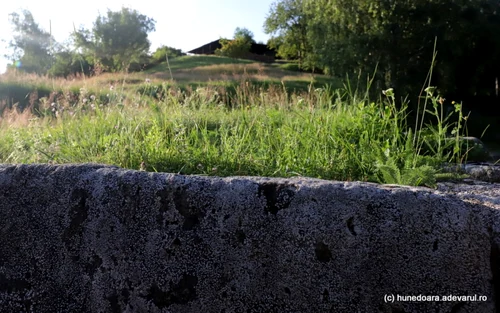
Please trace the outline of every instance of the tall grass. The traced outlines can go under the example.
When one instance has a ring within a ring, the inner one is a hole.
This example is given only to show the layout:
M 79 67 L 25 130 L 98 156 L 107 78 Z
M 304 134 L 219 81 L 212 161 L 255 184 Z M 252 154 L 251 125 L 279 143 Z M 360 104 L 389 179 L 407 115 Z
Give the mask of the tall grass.
M 177 173 L 226 176 L 235 175 L 270 176 L 279 177 L 302 176 L 348 181 L 362 181 L 433 186 L 441 164 L 452 159 L 451 155 L 419 152 L 423 139 L 413 141 L 413 134 L 426 129 L 412 129 L 406 124 L 407 104 L 403 102 L 397 109 L 392 89 L 385 91 L 385 95 L 375 101 L 370 100 L 367 93 L 359 94 L 347 87 L 343 89 L 316 88 L 311 84 L 307 92 L 291 93 L 283 86 L 265 88 L 243 81 L 235 89 L 230 102 L 223 96 L 224 88 L 206 87 L 181 91 L 178 87 L 164 85 L 161 98 L 151 91 L 158 86 L 144 82 L 135 94 L 127 93 L 125 86 L 107 92 L 106 96 L 91 97 L 87 92 L 82 92 L 70 102 L 64 98 L 56 99 L 56 103 L 43 114 L 23 115 L 15 110 L 8 110 L 0 123 L 0 162 L 13 163 L 49 162 L 53 163 L 94 162 L 118 165 L 125 168 L 138 169 L 145 163 L 145 170 Z M 16 115 L 27 122 L 20 124 L 15 122 Z M 440 100 L 429 92 L 427 96 L 432 101 Z

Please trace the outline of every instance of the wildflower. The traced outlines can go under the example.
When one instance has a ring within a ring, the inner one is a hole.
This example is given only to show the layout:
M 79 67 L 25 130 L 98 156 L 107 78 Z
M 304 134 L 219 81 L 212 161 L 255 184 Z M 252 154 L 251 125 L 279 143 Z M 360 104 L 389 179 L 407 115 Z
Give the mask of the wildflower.
M 432 96 L 436 88 L 437 87 L 430 86 L 428 87 L 424 90 L 427 94 L 428 96 Z
M 56 105 L 57 104 L 53 102 L 52 104 L 51 102 L 51 107 L 55 107 Z
M 389 88 L 389 89 L 382 91 L 383 94 L 388 97 L 393 97 L 394 95 L 394 90 L 393 88 Z
M 95 95 L 91 95 L 90 97 L 91 101 L 95 101 L 96 98 Z
M 113 84 L 112 86 L 111 84 L 109 89 L 112 91 L 114 88 Z
M 88 99 L 87 98 L 83 98 L 82 101 L 84 104 L 88 102 Z
M 146 78 L 145 81 L 147 84 L 151 83 L 151 80 L 148 78 Z
M 94 110 L 95 110 L 96 106 L 95 108 L 95 104 L 92 103 L 91 105 L 91 109 Z

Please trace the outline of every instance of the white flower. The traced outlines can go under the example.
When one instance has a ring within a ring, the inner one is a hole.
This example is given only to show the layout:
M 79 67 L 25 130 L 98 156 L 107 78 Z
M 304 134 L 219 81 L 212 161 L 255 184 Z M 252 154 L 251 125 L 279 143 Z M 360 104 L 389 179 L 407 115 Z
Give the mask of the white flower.
M 96 98 L 94 95 L 91 95 L 90 98 L 93 102 Z
M 436 87 L 432 86 L 427 87 L 424 91 L 429 95 L 427 96 L 432 96 L 434 92 L 436 89 Z
M 393 97 L 394 95 L 394 89 L 392 88 L 390 88 L 381 92 L 388 97 Z

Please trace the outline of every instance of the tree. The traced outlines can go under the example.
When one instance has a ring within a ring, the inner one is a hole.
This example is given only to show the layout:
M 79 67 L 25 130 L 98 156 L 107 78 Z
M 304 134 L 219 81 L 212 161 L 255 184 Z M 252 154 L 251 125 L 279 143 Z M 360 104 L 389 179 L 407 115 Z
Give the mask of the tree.
M 128 8 L 122 8 L 122 10 L 117 12 L 108 11 L 106 16 L 99 16 L 96 20 L 91 31 L 82 28 L 74 33 L 76 45 L 87 53 L 93 55 L 96 63 L 100 63 L 105 69 L 113 71 L 127 70 L 132 62 L 140 62 L 142 57 L 146 55 L 149 50 L 150 44 L 148 37 L 148 33 L 155 30 L 155 20 L 148 17 Z
M 165 61 L 167 57 L 171 58 L 186 55 L 179 49 L 178 49 L 171 47 L 165 46 L 161 46 L 153 53 L 152 58 L 155 62 L 159 63 Z
M 67 77 L 74 74 L 81 73 L 87 75 L 91 75 L 92 65 L 88 62 L 83 55 L 74 52 L 66 48 L 54 54 L 54 60 L 53 64 L 48 71 L 49 76 L 62 77 Z
M 235 30 L 234 35 L 234 40 L 241 40 L 245 42 L 252 43 L 250 44 L 255 43 L 254 36 L 253 32 L 252 32 L 246 28 L 241 28 L 237 27 Z
M 50 51 L 55 42 L 51 34 L 45 31 L 39 27 L 30 11 L 24 10 L 19 14 L 14 12 L 9 15 L 10 22 L 13 26 L 14 39 L 10 41 L 9 47 L 13 49 L 12 55 L 5 55 L 13 60 L 13 65 L 18 63 L 18 68 L 23 71 L 31 73 L 45 74 L 51 66 L 53 59 Z
M 299 68 L 315 68 L 312 61 L 313 57 L 308 37 L 309 17 L 305 9 L 305 4 L 304 0 L 282 0 L 272 4 L 269 14 L 266 18 L 264 25 L 265 33 L 273 35 L 268 43 L 270 47 L 276 50 L 278 55 L 285 59 L 298 59 L 299 63 Z
M 500 33 L 499 1 L 487 0 L 460 0 L 456 1 L 444 0 L 414 0 L 410 1 L 388 0 L 304 0 L 304 12 L 310 17 L 307 21 L 307 40 L 311 46 L 319 66 L 327 69 L 331 73 L 340 75 L 361 71 L 368 74 L 378 67 L 377 81 L 389 87 L 393 87 L 403 95 L 410 93 L 417 94 L 425 81 L 431 64 L 435 39 L 437 38 L 437 61 L 432 84 L 439 86 L 442 92 L 454 95 L 455 100 L 466 94 L 488 93 L 483 86 L 487 85 L 492 94 L 495 73 L 499 67 L 500 38 L 494 34 Z
M 215 53 L 217 55 L 225 56 L 233 58 L 247 58 L 250 52 L 251 46 L 255 41 L 253 38 L 253 33 L 245 28 L 241 28 L 237 27 L 235 30 L 234 37 L 232 40 L 224 39 L 221 38 L 219 41 L 222 47 L 216 50 Z

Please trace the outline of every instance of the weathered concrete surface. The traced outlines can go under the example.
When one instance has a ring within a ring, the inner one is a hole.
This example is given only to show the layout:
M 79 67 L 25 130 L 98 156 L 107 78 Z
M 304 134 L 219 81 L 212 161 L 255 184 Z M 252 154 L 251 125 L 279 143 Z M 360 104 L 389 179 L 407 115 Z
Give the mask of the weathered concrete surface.
M 500 292 L 500 216 L 498 210 L 499 185 L 489 185 L 484 196 L 441 184 L 439 190 L 303 179 L 228 178 L 224 179 L 129 171 L 97 165 L 71 165 L 61 166 L 39 165 L 2 165 L 0 169 L 0 312 L 326 312 L 498 312 Z M 488 301 L 404 302 L 385 303 L 384 295 L 417 296 L 484 296 Z

